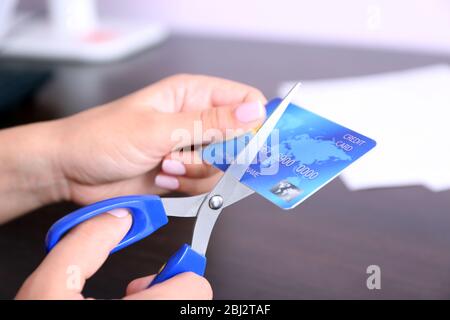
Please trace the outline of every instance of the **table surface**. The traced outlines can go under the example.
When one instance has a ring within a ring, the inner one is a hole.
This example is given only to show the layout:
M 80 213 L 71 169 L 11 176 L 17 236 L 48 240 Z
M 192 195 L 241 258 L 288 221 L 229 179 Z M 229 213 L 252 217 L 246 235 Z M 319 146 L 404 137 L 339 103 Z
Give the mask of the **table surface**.
M 250 299 L 357 298 L 369 299 L 390 298 L 450 298 L 450 192 L 433 193 L 422 187 L 390 188 L 351 192 L 337 179 L 292 211 L 284 212 L 256 195 L 250 197 L 224 210 L 213 233 L 208 252 L 208 265 L 206 276 L 213 286 L 215 298 Z M 196 73 L 218 76 L 248 83 L 259 88 L 269 97 L 275 96 L 278 85 L 285 80 L 305 80 L 360 75 L 404 69 L 437 63 L 450 63 L 450 57 L 387 51 L 300 44 L 273 43 L 227 39 L 219 39 L 174 35 L 161 45 L 121 62 L 101 65 L 60 64 L 2 60 L 2 64 L 28 68 L 50 68 L 54 76 L 33 102 L 8 120 L 8 125 L 61 117 L 120 97 L 169 75 L 180 73 Z M 134 278 L 156 272 L 161 265 L 182 243 L 190 241 L 194 219 L 173 218 L 168 225 L 146 239 L 112 256 L 98 273 L 88 283 L 85 295 L 106 298 L 121 297 L 128 282 Z M 55 220 L 78 207 L 70 203 L 60 203 L 43 208 L 0 227 L 0 298 L 12 298 L 24 280 L 44 257 L 43 242 L 46 231 Z M 381 269 L 381 290 L 368 290 L 366 286 L 368 265 L 378 265 Z

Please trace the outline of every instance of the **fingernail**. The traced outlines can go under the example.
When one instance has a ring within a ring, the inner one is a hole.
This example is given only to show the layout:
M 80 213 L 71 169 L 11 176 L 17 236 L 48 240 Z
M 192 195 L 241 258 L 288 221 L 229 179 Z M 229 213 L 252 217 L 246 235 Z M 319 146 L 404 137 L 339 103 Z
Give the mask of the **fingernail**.
M 257 101 L 256 102 L 252 102 L 243 104 L 238 107 L 235 111 L 235 116 L 238 121 L 245 123 L 252 122 L 265 117 L 266 112 L 265 108 L 261 102 Z
M 165 175 L 157 175 L 155 178 L 155 185 L 157 185 L 159 187 L 166 189 L 174 190 L 179 188 L 179 183 L 177 178 Z
M 183 175 L 186 173 L 186 169 L 183 163 L 177 160 L 167 159 L 162 162 L 162 170 L 167 173 L 169 174 L 176 175 Z
M 119 208 L 117 209 L 113 209 L 108 211 L 108 213 L 118 218 L 122 218 L 126 217 L 129 213 L 129 211 L 127 209 L 123 208 Z

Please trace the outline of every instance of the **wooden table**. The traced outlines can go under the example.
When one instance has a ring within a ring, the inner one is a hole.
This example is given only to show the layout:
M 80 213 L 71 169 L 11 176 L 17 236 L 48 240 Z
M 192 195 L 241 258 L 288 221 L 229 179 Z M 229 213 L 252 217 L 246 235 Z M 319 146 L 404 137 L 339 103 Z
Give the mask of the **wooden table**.
M 355 192 L 349 192 L 339 180 L 335 180 L 320 192 L 295 209 L 287 213 L 255 195 L 225 210 L 214 231 L 208 251 L 208 268 L 206 276 L 212 284 L 216 298 L 293 299 L 316 298 L 450 298 L 450 192 L 433 193 L 422 187 L 394 188 Z M 5 121 L 11 124 L 61 117 L 122 96 L 169 75 L 180 73 L 198 73 L 218 76 L 245 82 L 260 88 L 269 97 L 275 96 L 277 87 L 283 80 L 304 80 L 370 74 L 450 61 L 450 57 L 302 44 L 273 43 L 180 36 L 175 35 L 161 46 L 118 63 L 101 65 L 60 64 L 2 61 L 2 63 L 27 68 L 50 68 L 53 72 L 53 78 L 30 106 Z M 174 218 L 169 225 L 150 237 L 127 249 L 112 256 L 98 274 L 87 284 L 86 295 L 105 298 L 121 296 L 127 283 L 134 278 L 156 272 L 160 265 L 184 242 L 189 242 L 194 220 Z M 76 208 L 73 204 L 63 203 L 49 206 L 0 227 L 0 298 L 12 298 L 24 280 L 44 257 L 43 242 L 46 231 L 55 220 Z M 366 268 L 371 264 L 379 265 L 382 271 L 381 290 L 368 290 L 366 286 Z

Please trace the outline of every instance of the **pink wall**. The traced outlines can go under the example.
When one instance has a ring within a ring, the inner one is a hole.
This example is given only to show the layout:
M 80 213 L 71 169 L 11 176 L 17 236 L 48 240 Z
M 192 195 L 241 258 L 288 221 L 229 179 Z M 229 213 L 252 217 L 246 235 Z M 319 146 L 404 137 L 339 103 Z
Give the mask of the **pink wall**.
M 308 41 L 419 50 L 450 53 L 450 0 L 221 0 L 99 0 L 101 13 L 111 15 L 130 16 L 140 19 L 161 21 L 176 31 L 206 34 L 258 38 L 287 41 Z M 41 3 L 45 0 L 22 0 L 26 3 Z
M 180 31 L 197 33 L 301 41 L 312 41 L 355 44 L 369 46 L 384 46 L 398 48 L 438 51 L 450 53 L 450 0 L 276 0 L 226 0 L 222 1 L 202 0 L 172 0 L 150 1 L 130 0 L 126 1 L 116 0 L 102 0 L 104 11 L 113 14 L 128 14 L 139 18 L 159 20 L 166 23 L 174 29 Z

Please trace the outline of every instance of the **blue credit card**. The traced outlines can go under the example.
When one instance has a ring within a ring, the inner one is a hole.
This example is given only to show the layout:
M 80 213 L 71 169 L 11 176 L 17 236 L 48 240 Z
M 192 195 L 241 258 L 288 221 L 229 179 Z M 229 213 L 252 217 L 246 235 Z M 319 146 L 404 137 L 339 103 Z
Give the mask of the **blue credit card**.
M 343 170 L 370 150 L 376 145 L 376 141 L 311 112 L 294 104 L 290 104 L 278 122 L 274 130 L 274 135 L 269 138 L 240 181 L 259 194 L 283 209 L 292 209 L 340 174 Z M 202 159 L 223 171 L 225 171 L 233 160 L 251 139 L 254 133 L 250 133 L 222 142 L 209 145 L 202 149 Z M 274 99 L 266 105 L 268 117 L 278 105 L 282 99 Z

